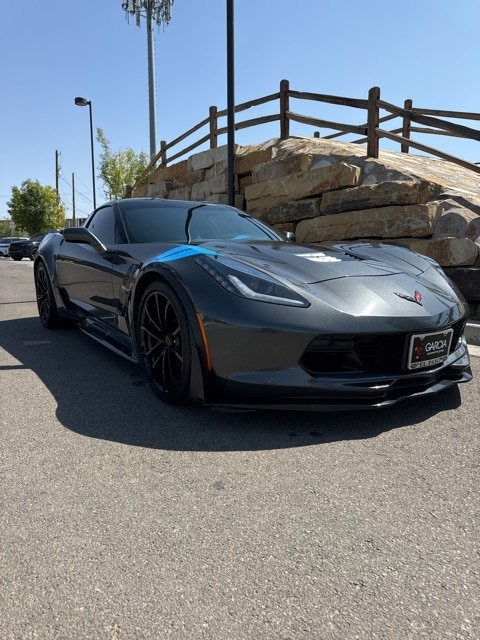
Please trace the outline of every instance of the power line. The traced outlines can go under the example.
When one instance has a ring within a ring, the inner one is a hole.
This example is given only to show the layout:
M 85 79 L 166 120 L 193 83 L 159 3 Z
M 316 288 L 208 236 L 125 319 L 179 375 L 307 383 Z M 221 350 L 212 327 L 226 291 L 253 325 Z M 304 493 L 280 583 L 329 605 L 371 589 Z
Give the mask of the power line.
M 87 195 L 80 191 L 76 190 L 76 193 L 82 196 L 89 204 L 93 204 L 91 196 Z M 65 183 L 70 189 L 72 189 L 72 185 L 67 179 L 62 176 L 61 177 L 61 181 Z M 82 183 L 84 187 L 88 190 L 89 188 L 88 186 L 83 183 Z M 87 193 L 90 193 L 90 191 L 87 191 Z M 80 182 L 82 182 L 81 179 Z
M 75 190 L 73 194 L 73 186 L 67 179 L 62 176 L 60 176 L 61 183 L 64 183 L 60 186 L 64 187 L 66 184 L 69 189 L 68 197 L 62 187 L 60 197 L 62 202 L 72 215 L 75 213 L 75 218 L 81 218 L 88 217 L 92 210 L 92 199 L 83 193 L 83 192 Z M 85 200 L 88 207 L 88 209 L 83 208 L 78 206 L 77 202 L 75 202 L 75 212 L 73 211 L 74 207 L 73 202 L 75 196 L 79 196 Z

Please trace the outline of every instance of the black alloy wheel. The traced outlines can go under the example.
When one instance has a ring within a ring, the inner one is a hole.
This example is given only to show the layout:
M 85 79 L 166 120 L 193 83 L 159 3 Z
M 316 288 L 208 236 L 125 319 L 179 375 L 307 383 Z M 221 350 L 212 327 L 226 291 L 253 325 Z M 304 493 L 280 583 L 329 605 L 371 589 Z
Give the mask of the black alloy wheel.
M 49 277 L 45 266 L 41 262 L 37 267 L 35 273 L 35 285 L 38 310 L 41 322 L 48 329 L 59 327 L 61 322 Z
M 151 284 L 146 290 L 140 303 L 137 326 L 137 342 L 142 365 L 156 394 L 164 401 L 173 404 L 183 404 L 188 400 L 191 372 L 191 346 L 189 326 L 186 313 L 178 297 L 170 286 L 159 281 Z

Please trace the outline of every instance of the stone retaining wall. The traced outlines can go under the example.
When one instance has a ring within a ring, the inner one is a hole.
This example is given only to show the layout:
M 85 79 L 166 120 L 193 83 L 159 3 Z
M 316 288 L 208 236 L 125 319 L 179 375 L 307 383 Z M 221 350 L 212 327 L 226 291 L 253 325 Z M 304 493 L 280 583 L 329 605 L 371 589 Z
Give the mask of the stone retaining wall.
M 265 221 L 279 230 L 295 232 L 298 242 L 326 242 L 357 239 L 398 244 L 434 258 L 457 284 L 470 302 L 473 316 L 480 315 L 480 175 L 446 161 L 419 156 L 383 151 L 378 159 L 369 158 L 363 145 L 341 143 L 315 138 L 290 138 L 283 141 L 276 139 L 257 145 L 236 147 L 235 162 L 235 178 L 236 206 Z M 193 155 L 186 160 L 167 167 L 160 167 L 150 175 L 145 186 L 135 190 L 134 195 L 228 203 L 228 181 L 227 148 L 221 147 Z

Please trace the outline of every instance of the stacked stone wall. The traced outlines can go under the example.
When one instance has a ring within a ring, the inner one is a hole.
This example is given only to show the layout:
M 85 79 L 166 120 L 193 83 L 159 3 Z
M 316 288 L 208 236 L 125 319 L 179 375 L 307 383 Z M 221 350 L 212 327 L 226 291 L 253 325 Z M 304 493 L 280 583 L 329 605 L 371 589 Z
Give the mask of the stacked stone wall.
M 316 243 L 349 240 L 379 241 L 404 246 L 435 259 L 458 286 L 470 302 L 473 316 L 480 316 L 480 175 L 443 160 L 385 151 L 377 159 L 367 158 L 365 146 L 312 138 L 291 138 L 235 148 L 235 205 L 282 231 L 294 231 L 298 242 Z M 228 203 L 228 181 L 227 148 L 221 147 L 193 155 L 186 160 L 167 167 L 160 167 L 150 175 L 146 185 L 136 190 L 132 195 Z

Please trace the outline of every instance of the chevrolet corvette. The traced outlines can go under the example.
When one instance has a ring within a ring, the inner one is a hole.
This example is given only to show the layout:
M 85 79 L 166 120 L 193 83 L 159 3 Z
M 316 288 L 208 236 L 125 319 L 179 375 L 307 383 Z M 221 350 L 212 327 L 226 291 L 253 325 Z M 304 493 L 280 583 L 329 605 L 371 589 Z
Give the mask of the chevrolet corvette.
M 46 235 L 34 260 L 34 276 L 39 317 L 48 330 L 73 321 L 90 337 L 129 360 L 140 363 L 155 393 L 166 403 L 179 404 L 193 401 L 215 408 L 317 410 L 364 409 L 389 406 L 401 400 L 428 396 L 472 378 L 464 331 L 468 310 L 467 302 L 434 261 L 401 247 L 373 242 L 340 242 L 333 244 L 296 244 L 292 234 L 281 234 L 250 215 L 232 207 L 210 203 L 143 198 L 131 198 L 106 203 L 94 211 L 82 226 Z

